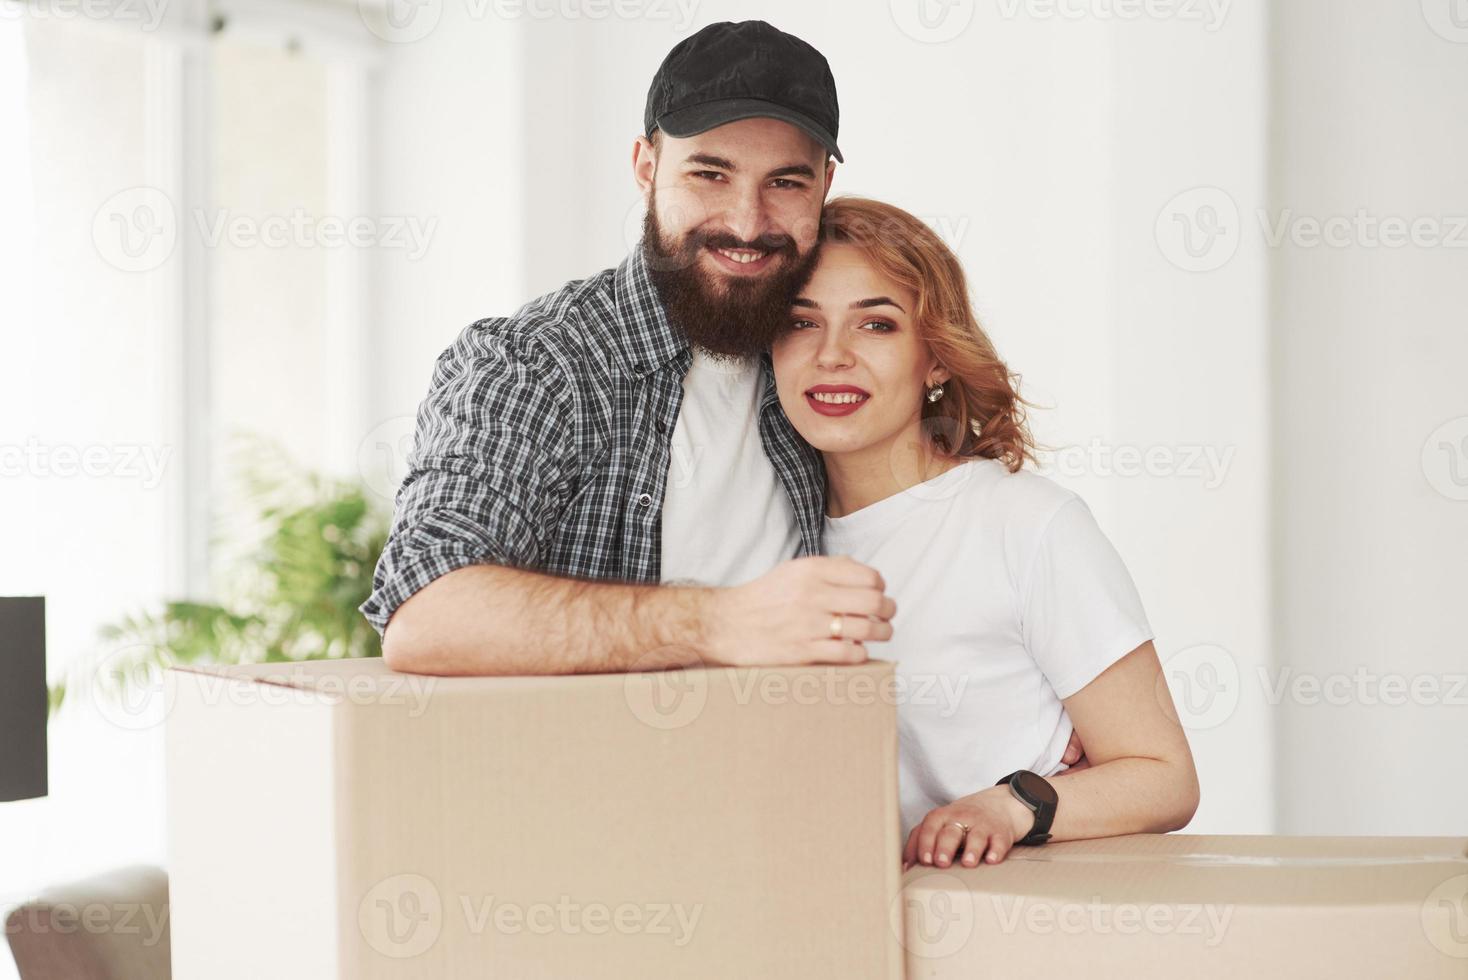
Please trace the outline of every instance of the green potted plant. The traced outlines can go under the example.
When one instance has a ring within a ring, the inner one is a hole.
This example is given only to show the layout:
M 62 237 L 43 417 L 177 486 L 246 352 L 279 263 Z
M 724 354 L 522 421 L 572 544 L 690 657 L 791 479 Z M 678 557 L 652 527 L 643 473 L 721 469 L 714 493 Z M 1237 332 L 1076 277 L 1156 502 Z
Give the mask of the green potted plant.
M 249 438 L 240 451 L 237 464 L 245 506 L 244 529 L 231 536 L 248 542 L 222 573 L 219 601 L 169 600 L 158 607 L 133 613 L 103 627 L 100 634 L 109 652 L 102 661 L 87 657 L 49 692 L 53 715 L 75 689 L 91 684 L 102 697 L 121 695 L 129 685 L 153 685 L 166 667 L 178 664 L 231 664 L 381 656 L 380 638 L 357 609 L 370 593 L 374 569 L 387 538 L 391 512 L 385 503 L 361 482 L 327 478 L 296 465 L 277 445 Z

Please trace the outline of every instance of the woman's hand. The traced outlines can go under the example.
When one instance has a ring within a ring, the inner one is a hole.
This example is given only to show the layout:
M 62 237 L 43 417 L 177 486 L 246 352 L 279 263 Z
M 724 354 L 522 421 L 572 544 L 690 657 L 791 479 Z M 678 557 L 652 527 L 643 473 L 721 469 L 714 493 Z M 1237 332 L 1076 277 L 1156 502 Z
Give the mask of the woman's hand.
M 917 863 L 947 867 L 961 855 L 961 865 L 968 867 L 977 867 L 982 856 L 990 864 L 1001 862 L 1017 840 L 1027 835 L 1033 826 L 1034 814 L 1013 796 L 1008 786 L 994 786 L 933 810 L 910 833 L 903 852 L 903 871 Z M 959 824 L 968 828 L 966 834 Z

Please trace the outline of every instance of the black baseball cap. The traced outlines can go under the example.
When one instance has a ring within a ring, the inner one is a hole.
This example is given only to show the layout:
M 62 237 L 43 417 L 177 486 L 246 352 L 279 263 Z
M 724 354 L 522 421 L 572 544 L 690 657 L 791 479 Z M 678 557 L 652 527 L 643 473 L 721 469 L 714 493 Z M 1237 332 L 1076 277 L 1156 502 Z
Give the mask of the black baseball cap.
M 688 137 L 736 120 L 759 117 L 773 118 L 795 125 L 822 144 L 838 161 L 845 162 L 836 142 L 839 114 L 835 82 L 825 57 L 808 43 L 765 22 L 755 21 L 713 23 L 677 44 L 663 60 L 650 86 L 644 117 L 644 133 L 650 138 L 657 128 L 675 138 Z

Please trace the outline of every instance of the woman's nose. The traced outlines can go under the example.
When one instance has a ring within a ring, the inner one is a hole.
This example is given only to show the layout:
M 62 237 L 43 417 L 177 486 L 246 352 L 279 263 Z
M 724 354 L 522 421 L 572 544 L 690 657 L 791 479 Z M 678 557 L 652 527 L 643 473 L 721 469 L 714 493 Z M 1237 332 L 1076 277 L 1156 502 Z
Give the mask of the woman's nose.
M 845 330 L 827 327 L 823 332 L 820 345 L 817 351 L 817 365 L 827 370 L 852 366 L 852 355 Z

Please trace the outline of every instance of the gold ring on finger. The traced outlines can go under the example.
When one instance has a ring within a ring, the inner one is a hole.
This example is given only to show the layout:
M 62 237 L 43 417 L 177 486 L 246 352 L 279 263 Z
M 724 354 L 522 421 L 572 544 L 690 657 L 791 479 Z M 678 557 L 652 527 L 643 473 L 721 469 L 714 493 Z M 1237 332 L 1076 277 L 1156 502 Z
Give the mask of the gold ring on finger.
M 843 616 L 837 615 L 832 618 L 829 629 L 832 639 L 841 639 L 843 635 Z
M 951 821 L 952 825 L 957 826 L 963 835 L 967 836 L 971 829 L 968 825 L 956 820 Z

